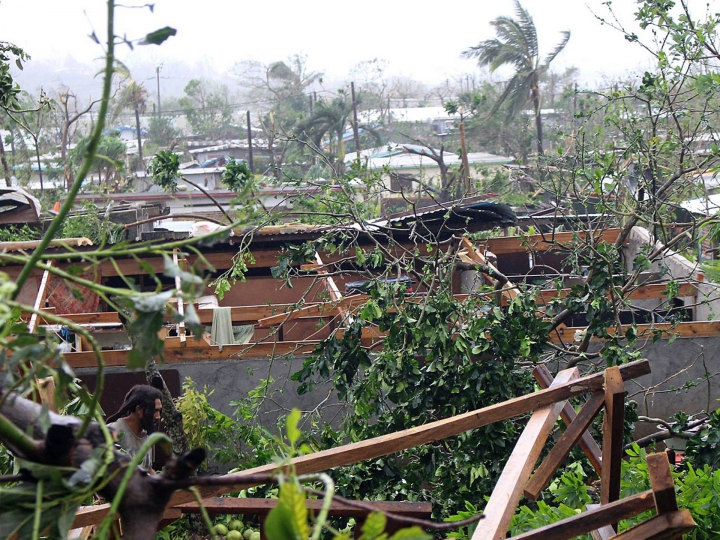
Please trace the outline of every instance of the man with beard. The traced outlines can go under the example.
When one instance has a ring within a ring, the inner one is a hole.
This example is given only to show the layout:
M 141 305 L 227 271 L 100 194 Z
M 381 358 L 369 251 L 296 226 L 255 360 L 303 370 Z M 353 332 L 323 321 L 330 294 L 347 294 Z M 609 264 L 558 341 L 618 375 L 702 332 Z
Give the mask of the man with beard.
M 148 434 L 153 432 L 161 417 L 162 408 L 161 393 L 158 389 L 148 385 L 136 385 L 126 394 L 124 402 L 118 411 L 113 415 L 107 418 L 108 425 L 118 436 L 117 444 L 131 456 L 135 456 L 148 438 Z M 152 471 L 152 464 L 154 460 L 154 448 L 144 455 L 141 466 L 148 471 Z

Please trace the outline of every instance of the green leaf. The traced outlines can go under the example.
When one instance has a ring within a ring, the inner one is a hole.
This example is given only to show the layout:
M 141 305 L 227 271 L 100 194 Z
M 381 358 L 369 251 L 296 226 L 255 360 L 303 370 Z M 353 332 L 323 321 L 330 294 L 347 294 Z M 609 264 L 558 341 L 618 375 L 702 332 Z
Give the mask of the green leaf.
M 389 540 L 430 540 L 433 536 L 425 532 L 418 526 L 414 526 L 406 528 L 400 530 L 391 536 Z
M 281 501 L 278 505 L 269 512 L 265 522 L 264 530 L 265 536 L 268 540 L 300 540 L 293 528 L 293 516 L 291 511 L 286 504 Z
M 297 537 L 304 539 L 309 537 L 310 531 L 307 519 L 308 517 L 307 512 L 305 492 L 296 484 L 292 482 L 287 482 L 280 487 L 280 498 L 283 504 L 290 508 L 293 520 L 292 522 L 293 530 Z
M 147 34 L 144 39 L 139 42 L 139 45 L 147 45 L 152 44 L 159 45 L 170 37 L 177 34 L 177 30 L 173 28 L 166 26 L 166 27 Z
M 362 534 L 359 540 L 373 540 L 388 537 L 384 532 L 386 524 L 386 516 L 380 512 L 372 512 L 367 517 L 362 527 Z
M 299 422 L 301 418 L 301 413 L 299 409 L 293 408 L 291 412 L 288 416 L 286 421 L 287 435 L 289 441 L 292 446 L 296 446 L 295 445 L 301 435 L 301 431 L 297 427 Z

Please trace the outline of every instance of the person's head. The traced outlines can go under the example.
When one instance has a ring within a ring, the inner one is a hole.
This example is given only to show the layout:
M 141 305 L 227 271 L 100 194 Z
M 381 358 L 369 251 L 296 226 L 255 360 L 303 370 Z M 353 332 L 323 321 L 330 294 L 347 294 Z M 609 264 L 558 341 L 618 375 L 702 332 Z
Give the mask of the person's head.
M 123 404 L 115 414 L 107 418 L 107 423 L 112 422 L 122 417 L 126 417 L 134 414 L 139 418 L 141 427 L 148 433 L 155 432 L 156 426 L 160 419 L 162 410 L 161 393 L 159 390 L 148 385 L 135 385 L 126 395 Z

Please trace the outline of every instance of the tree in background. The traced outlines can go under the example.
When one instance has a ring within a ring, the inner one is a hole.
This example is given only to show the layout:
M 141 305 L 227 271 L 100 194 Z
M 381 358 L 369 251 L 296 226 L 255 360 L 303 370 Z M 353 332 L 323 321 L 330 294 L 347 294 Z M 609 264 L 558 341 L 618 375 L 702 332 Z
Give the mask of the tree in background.
M 270 157 L 269 169 L 276 178 L 280 178 L 282 166 L 288 154 L 294 155 L 295 151 L 290 139 L 298 123 L 310 114 L 313 107 L 314 93 L 310 93 L 309 89 L 322 80 L 322 73 L 307 70 L 306 57 L 302 55 L 293 55 L 286 61 L 277 61 L 266 65 L 256 61 L 244 61 L 235 66 L 234 71 L 238 79 L 238 84 L 246 90 L 248 99 L 258 104 L 261 111 L 255 120 L 260 126 Z
M 171 117 L 163 116 L 153 116 L 149 121 L 149 143 L 155 147 L 170 147 L 180 134 L 179 130 L 175 128 Z
M 73 169 L 69 157 L 70 145 L 75 138 L 78 130 L 78 124 L 84 115 L 88 114 L 91 110 L 98 102 L 90 100 L 87 106 L 83 108 L 78 107 L 76 94 L 72 92 L 69 88 L 57 92 L 57 97 L 52 108 L 56 122 L 56 128 L 58 131 L 58 143 L 60 154 L 60 164 L 63 168 L 63 172 L 66 188 L 69 189 L 74 180 Z
M 507 103 L 507 117 L 513 117 L 525 108 L 528 102 L 532 103 L 535 115 L 538 154 L 543 155 L 543 139 L 541 113 L 540 78 L 549 69 L 549 65 L 564 48 L 570 37 L 570 31 L 563 32 L 563 38 L 551 53 L 541 63 L 536 29 L 532 18 L 519 2 L 515 0 L 516 18 L 501 16 L 491 22 L 498 37 L 483 41 L 463 52 L 462 56 L 466 58 L 476 58 L 480 67 L 489 66 L 491 73 L 503 65 L 513 65 L 514 74 L 497 100 L 493 109 L 495 113 L 503 104 Z
M 128 109 L 132 110 L 134 114 L 138 151 L 138 168 L 143 169 L 142 128 L 140 121 L 140 115 L 145 113 L 147 105 L 148 93 L 144 86 L 128 76 L 128 77 L 123 83 L 117 97 L 117 103 L 111 121 L 115 119 L 123 110 Z
M 226 136 L 228 133 L 236 135 L 237 129 L 232 127 L 232 106 L 227 86 L 214 84 L 208 81 L 193 79 L 188 82 L 184 89 L 185 95 L 179 99 L 178 103 L 185 114 L 188 122 L 195 136 L 207 138 Z

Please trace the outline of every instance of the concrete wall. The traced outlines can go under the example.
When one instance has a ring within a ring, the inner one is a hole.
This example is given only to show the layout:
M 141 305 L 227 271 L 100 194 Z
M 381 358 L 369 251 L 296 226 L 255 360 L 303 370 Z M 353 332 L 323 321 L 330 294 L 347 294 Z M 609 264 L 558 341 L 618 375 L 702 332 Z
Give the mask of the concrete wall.
M 717 409 L 720 405 L 720 338 L 708 338 L 678 339 L 670 345 L 666 339 L 654 344 L 648 343 L 642 350 L 643 356 L 650 361 L 652 373 L 626 385 L 629 396 L 639 403 L 639 414 L 667 419 L 677 412 L 682 411 L 691 414 Z M 694 383 L 692 387 L 680 390 L 686 383 Z
M 160 370 L 178 370 L 180 384 L 189 376 L 200 391 L 207 385 L 208 391 L 215 390 L 208 400 L 213 407 L 227 415 L 232 416 L 235 409 L 230 403 L 247 397 L 249 392 L 261 384 L 261 380 L 271 377 L 275 380 L 269 391 L 268 398 L 260 409 L 258 420 L 267 428 L 274 432 L 278 417 L 288 412 L 295 407 L 306 413 L 314 411 L 319 404 L 327 399 L 331 389 L 330 384 L 318 385 L 312 394 L 297 395 L 297 383 L 289 380 L 291 375 L 302 368 L 304 357 L 279 357 L 271 361 L 266 357 L 233 360 L 205 361 L 160 365 Z M 113 375 L 127 374 L 126 368 L 107 368 L 106 391 L 119 395 L 118 404 L 122 402 L 122 397 L 136 381 L 126 381 L 128 388 L 116 388 L 113 382 Z M 332 398 L 323 403 L 324 418 L 330 421 L 342 417 L 336 415 L 341 409 L 336 400 Z M 84 375 L 94 374 L 96 369 L 77 369 L 77 375 L 82 379 Z M 111 414 L 116 410 L 117 406 L 106 409 L 106 413 Z

